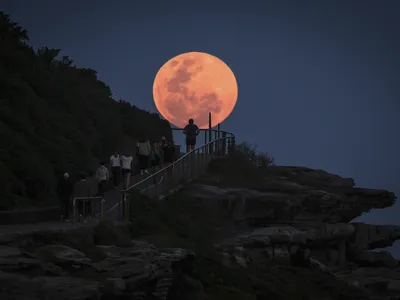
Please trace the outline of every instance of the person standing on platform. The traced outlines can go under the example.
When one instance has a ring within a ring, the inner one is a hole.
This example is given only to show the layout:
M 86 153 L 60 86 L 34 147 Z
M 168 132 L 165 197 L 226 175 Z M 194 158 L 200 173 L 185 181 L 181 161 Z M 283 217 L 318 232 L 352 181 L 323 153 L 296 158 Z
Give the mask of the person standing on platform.
M 73 185 L 68 173 L 64 173 L 63 177 L 59 182 L 57 188 L 57 193 L 60 200 L 61 215 L 60 218 L 62 220 L 69 221 L 70 207 L 70 203 L 71 197 L 73 190 Z
M 150 142 L 147 137 L 142 139 L 137 143 L 137 150 L 136 155 L 138 156 L 140 172 L 141 175 L 148 174 L 149 156 L 151 151 L 151 147 Z
M 183 132 L 186 136 L 186 151 L 187 153 L 195 149 L 197 135 L 200 133 L 198 126 L 195 124 L 193 119 L 189 119 L 189 121 L 187 125 L 185 127 L 183 131 Z
M 120 181 L 121 171 L 121 160 L 120 156 L 116 151 L 110 158 L 110 167 L 113 179 L 114 186 L 117 190 Z
M 126 189 L 129 187 L 130 183 L 131 170 L 131 166 L 133 159 L 133 157 L 132 156 L 128 156 L 122 155 L 121 158 L 122 169 L 122 173 L 124 181 L 125 189 Z

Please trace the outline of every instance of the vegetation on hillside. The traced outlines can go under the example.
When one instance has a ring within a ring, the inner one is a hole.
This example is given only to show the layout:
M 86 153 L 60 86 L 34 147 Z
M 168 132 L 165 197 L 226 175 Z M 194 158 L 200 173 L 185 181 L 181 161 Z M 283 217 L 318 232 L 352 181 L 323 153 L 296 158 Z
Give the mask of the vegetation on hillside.
M 251 164 L 259 168 L 264 168 L 275 164 L 275 158 L 272 156 L 268 154 L 268 152 L 259 151 L 257 145 L 253 145 L 245 141 L 237 145 L 236 148 L 240 155 L 245 158 L 248 159 Z
M 28 44 L 29 38 L 27 30 L 11 20 L 7 14 L 0 12 L 0 180 L 0 210 L 12 209 L 43 204 L 55 203 L 56 178 L 60 173 L 68 172 L 73 175 L 78 171 L 92 171 L 99 160 L 107 159 L 115 151 L 129 151 L 137 138 L 145 135 L 154 141 L 164 136 L 172 139 L 172 133 L 169 123 L 160 119 L 159 115 L 142 110 L 127 102 L 113 100 L 110 87 L 98 79 L 96 71 L 88 68 L 80 68 L 74 65 L 73 60 L 67 56 L 60 57 L 61 50 L 44 47 L 36 50 Z

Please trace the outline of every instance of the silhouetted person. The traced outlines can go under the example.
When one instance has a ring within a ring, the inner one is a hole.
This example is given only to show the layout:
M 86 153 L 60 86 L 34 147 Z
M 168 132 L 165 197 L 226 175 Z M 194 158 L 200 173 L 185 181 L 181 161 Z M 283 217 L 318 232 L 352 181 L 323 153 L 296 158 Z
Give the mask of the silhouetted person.
M 167 166 L 168 165 L 173 162 L 175 153 L 175 148 L 170 141 L 166 141 L 166 142 L 163 146 L 163 154 L 164 162 Z
M 138 142 L 137 147 L 137 151 L 136 153 L 138 157 L 139 162 L 139 166 L 141 175 L 146 174 L 148 174 L 149 157 L 151 150 L 151 146 L 149 141 L 148 138 L 143 138 Z
M 155 168 L 155 170 L 157 170 L 161 163 L 161 150 L 159 144 L 160 143 L 154 142 L 152 147 L 151 149 L 150 156 L 151 166 Z
M 73 185 L 69 177 L 69 173 L 65 173 L 62 179 L 59 180 L 57 188 L 57 192 L 60 202 L 61 214 L 60 219 L 68 222 L 69 220 L 71 195 L 73 191 Z
M 96 172 L 96 177 L 98 184 L 98 195 L 102 197 L 104 197 L 104 194 L 106 190 L 109 180 L 109 171 L 105 165 L 104 162 L 101 162 L 99 167 Z
M 78 175 L 79 181 L 75 183 L 74 190 L 74 197 L 76 197 L 80 198 L 81 197 L 85 199 L 80 200 L 76 200 L 76 205 L 78 209 L 78 213 L 79 217 L 80 220 L 84 219 L 86 215 L 86 211 L 85 210 L 86 206 L 84 202 L 88 200 L 92 195 L 91 190 L 91 186 L 90 182 L 87 181 L 87 174 L 83 172 L 80 172 L 79 177 Z
M 185 127 L 183 131 L 183 132 L 186 136 L 186 152 L 190 152 L 190 151 L 194 150 L 196 144 L 196 140 L 197 136 L 199 133 L 199 129 L 197 125 L 195 124 L 193 119 L 189 119 L 189 121 L 187 125 Z
M 124 181 L 125 188 L 127 188 L 129 187 L 131 172 L 131 166 L 133 159 L 133 157 L 131 156 L 127 156 L 123 155 L 121 156 L 122 174 Z
M 175 155 L 175 148 L 170 141 L 168 141 L 164 144 L 163 149 L 163 158 L 165 166 L 165 167 L 173 163 Z M 171 179 L 172 181 L 172 171 L 173 171 L 172 167 L 171 167 L 166 170 L 165 175 L 168 175 L 170 181 Z
M 120 181 L 121 169 L 121 159 L 118 153 L 116 151 L 110 158 L 110 168 L 113 178 L 114 187 L 117 189 Z
M 162 136 L 160 143 L 160 148 L 163 149 L 163 148 L 168 142 L 165 136 Z

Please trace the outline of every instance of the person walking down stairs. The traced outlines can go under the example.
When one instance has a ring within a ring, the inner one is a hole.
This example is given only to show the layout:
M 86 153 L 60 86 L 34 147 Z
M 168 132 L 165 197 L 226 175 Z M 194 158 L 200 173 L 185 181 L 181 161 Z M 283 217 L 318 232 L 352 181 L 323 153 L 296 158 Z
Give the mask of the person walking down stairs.
M 69 222 L 70 206 L 71 197 L 73 190 L 73 184 L 68 173 L 65 173 L 62 179 L 58 182 L 57 191 L 60 200 L 61 214 L 60 219 Z
M 166 167 L 173 163 L 174 159 L 175 152 L 175 148 L 170 141 L 166 141 L 166 142 L 163 147 L 163 155 L 164 167 Z M 168 168 L 165 173 L 164 175 L 167 176 L 168 180 L 171 181 L 172 181 L 173 166 L 169 168 Z
M 128 156 L 122 155 L 121 158 L 122 170 L 122 174 L 124 182 L 124 188 L 126 189 L 129 187 L 130 183 L 131 170 L 131 166 L 133 159 L 133 157 L 132 156 Z
M 109 180 L 109 171 L 105 165 L 104 162 L 101 162 L 99 167 L 96 172 L 96 177 L 98 184 L 98 195 L 102 197 L 104 197 L 104 194 L 107 188 L 107 187 Z
M 151 166 L 154 167 L 154 171 L 156 172 L 161 164 L 161 156 L 162 158 L 161 150 L 159 144 L 160 143 L 154 142 L 151 150 L 150 155 Z
M 150 157 L 151 167 L 153 168 L 153 172 L 155 173 L 159 170 L 161 163 L 162 154 L 161 151 L 159 144 L 160 143 L 154 142 L 150 153 Z M 153 182 L 156 183 L 156 176 L 153 177 Z
M 137 151 L 136 153 L 138 157 L 139 162 L 139 166 L 141 175 L 148 174 L 149 160 L 149 156 L 151 151 L 151 147 L 150 142 L 147 137 L 146 138 L 142 138 L 137 144 Z
M 78 176 L 79 180 L 75 183 L 74 188 L 73 196 L 77 198 L 82 198 L 78 200 L 76 200 L 75 205 L 77 209 L 79 218 L 79 221 L 87 222 L 88 212 L 88 204 L 86 203 L 89 203 L 92 196 L 91 185 L 89 181 L 87 179 L 88 177 L 86 172 L 80 172 Z M 75 206 L 74 209 L 75 211 Z
M 117 190 L 120 181 L 121 169 L 121 160 L 120 156 L 116 151 L 110 158 L 110 167 L 113 179 L 114 186 Z

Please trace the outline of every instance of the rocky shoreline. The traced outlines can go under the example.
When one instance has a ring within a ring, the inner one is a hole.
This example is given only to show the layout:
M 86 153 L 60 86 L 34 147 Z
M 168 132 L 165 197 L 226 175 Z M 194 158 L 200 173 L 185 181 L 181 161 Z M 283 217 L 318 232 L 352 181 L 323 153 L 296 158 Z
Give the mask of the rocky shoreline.
M 212 246 L 219 258 L 213 259 L 225 272 L 218 275 L 218 270 L 207 266 L 211 258 L 204 259 L 205 251 L 175 246 L 173 240 L 168 247 L 156 246 L 147 239 L 150 232 L 143 229 L 146 235 L 133 233 L 133 228 L 147 228 L 136 219 L 125 225 L 106 223 L 73 230 L 59 230 L 0 234 L 0 299 L 70 299 L 75 300 L 100 299 L 133 299 L 137 300 L 158 299 L 227 299 L 228 295 L 242 295 L 234 299 L 304 299 L 294 293 L 286 296 L 284 284 L 279 288 L 279 282 L 268 287 L 263 286 L 265 281 L 260 273 L 272 271 L 272 276 L 288 276 L 294 272 L 300 273 L 290 281 L 302 281 L 304 276 L 313 276 L 322 280 L 318 285 L 331 285 L 331 294 L 306 298 L 313 300 L 353 299 L 388 300 L 400 299 L 400 263 L 387 252 L 374 250 L 387 247 L 400 238 L 400 226 L 369 225 L 362 223 L 348 223 L 354 218 L 371 209 L 392 205 L 396 199 L 394 194 L 387 191 L 354 188 L 354 181 L 321 171 L 295 167 L 271 167 L 275 173 L 265 178 L 265 183 L 256 188 L 227 184 L 223 175 L 213 172 L 178 192 L 180 201 L 184 199 L 191 212 L 207 210 L 209 218 L 205 221 L 217 220 L 220 225 L 210 225 L 210 229 L 216 231 L 229 223 L 233 225 Z M 251 290 L 226 287 L 229 281 L 222 274 L 239 274 L 249 274 Z M 149 219 L 147 212 L 154 210 L 148 203 L 142 208 L 134 207 L 136 214 L 142 214 L 144 219 Z M 214 290 L 225 289 L 224 296 L 214 298 L 208 295 L 210 287 Z M 178 224 L 178 229 L 198 222 L 189 216 L 187 223 Z M 195 266 L 200 261 L 205 275 L 202 280 Z M 189 236 L 184 232 L 173 235 L 183 239 L 190 239 L 191 231 L 189 227 Z M 170 203 L 173 195 L 157 202 Z M 149 220 L 151 225 L 163 217 Z M 336 290 L 343 290 L 342 294 L 333 295 Z M 176 206 L 171 209 L 171 214 L 178 210 Z M 159 235 L 168 235 L 169 229 Z M 290 273 L 277 274 L 279 270 Z

